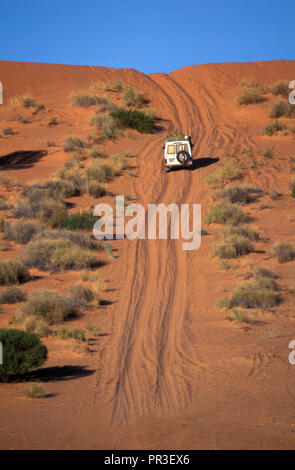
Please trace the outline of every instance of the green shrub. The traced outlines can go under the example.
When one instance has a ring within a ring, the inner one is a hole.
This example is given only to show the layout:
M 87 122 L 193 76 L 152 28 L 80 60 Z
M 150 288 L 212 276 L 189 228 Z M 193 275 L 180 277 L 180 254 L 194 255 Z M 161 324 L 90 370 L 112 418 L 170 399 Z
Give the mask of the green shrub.
M 225 160 L 217 167 L 215 171 L 208 175 L 206 179 L 207 184 L 214 186 L 212 187 L 217 187 L 221 185 L 230 181 L 238 179 L 241 177 L 241 173 L 236 162 L 232 160 Z
M 98 261 L 95 255 L 88 249 L 81 250 L 81 247 L 77 244 L 69 240 L 44 238 L 45 239 L 33 240 L 23 249 L 22 255 L 25 264 L 30 267 L 34 267 L 44 271 L 53 271 L 73 269 L 81 269 L 98 266 Z
M 211 224 L 209 223 L 225 224 L 236 225 L 240 223 L 246 222 L 248 220 L 248 216 L 242 211 L 240 207 L 229 203 L 222 203 L 217 205 L 210 207 L 205 217 L 206 223 Z
M 257 280 L 248 282 L 237 287 L 234 291 L 232 295 L 228 300 L 227 304 L 228 308 L 239 306 L 245 308 L 261 308 L 265 309 L 273 307 L 280 302 L 280 298 L 276 291 L 276 287 L 273 281 L 268 282 L 264 279 L 262 280 Z
M 18 287 L 14 286 L 10 286 L 0 291 L 0 304 L 12 304 L 26 300 L 26 296 Z
M 76 313 L 76 311 L 66 298 L 61 296 L 54 292 L 44 290 L 32 293 L 24 305 L 22 306 L 21 311 L 24 320 L 28 317 L 34 317 L 45 320 L 49 325 L 57 324 L 63 322 Z
M 118 126 L 116 121 L 111 115 L 103 116 L 96 114 L 90 119 L 90 125 L 92 125 L 101 130 L 103 137 L 107 139 L 113 139 L 115 136 L 118 130 Z
M 295 258 L 295 248 L 293 244 L 283 242 L 279 242 L 272 247 L 272 254 L 276 257 L 280 264 L 281 263 L 291 261 Z
M 248 87 L 241 90 L 237 98 L 237 103 L 240 105 L 246 105 L 258 103 L 259 103 L 265 100 L 264 99 L 261 95 L 259 89 L 255 86 L 250 86 L 252 87 Z
M 115 112 L 111 112 L 110 115 L 120 126 L 135 129 L 142 133 L 152 133 L 154 126 L 154 120 L 151 116 L 140 111 L 134 110 L 127 110 L 122 108 Z
M 40 386 L 36 384 L 33 384 L 33 385 L 25 387 L 22 390 L 22 395 L 28 398 L 39 399 L 45 398 L 46 396 L 46 394 L 43 388 Z
M 37 183 L 30 186 L 22 191 L 22 195 L 32 203 L 35 203 L 45 199 L 46 200 L 50 199 L 63 200 L 63 198 L 69 198 L 74 196 L 79 195 L 73 183 L 63 180 L 64 181 L 56 180 L 52 180 L 41 183 Z
M 112 181 L 112 180 L 116 175 L 116 171 L 114 167 L 106 163 L 101 162 L 96 160 L 94 160 L 87 166 L 86 171 L 86 177 L 91 180 L 95 180 L 100 183 L 106 183 Z
M 65 205 L 62 201 L 49 200 L 42 200 L 38 202 L 32 203 L 28 200 L 22 201 L 17 204 L 13 209 L 13 215 L 17 218 L 31 218 L 38 219 L 46 225 L 53 228 L 59 226 L 67 214 L 67 210 Z
M 263 134 L 270 136 L 274 135 L 276 132 L 284 130 L 287 130 L 287 125 L 278 121 L 273 122 L 265 126 L 263 130 Z
M 26 266 L 24 266 L 21 262 L 13 260 L 0 259 L 0 285 L 9 285 L 18 284 L 29 281 L 31 278 L 28 270 Z
M 112 247 L 110 243 L 108 241 L 104 246 L 106 252 L 109 258 L 113 260 L 114 258 Z
M 122 92 L 122 98 L 124 106 L 139 107 L 143 106 L 144 102 L 144 101 L 141 95 L 138 90 L 134 89 L 131 87 L 125 87 Z
M 27 244 L 36 233 L 41 230 L 40 226 L 38 224 L 23 220 L 12 223 L 7 223 L 9 222 L 3 224 L 3 239 L 11 241 L 12 240 L 22 245 Z
M 231 316 L 226 318 L 231 321 L 235 321 L 241 323 L 246 323 L 248 324 L 252 322 L 252 321 L 244 311 L 240 309 L 234 308 L 231 313 Z
M 259 238 L 259 234 L 257 230 L 251 227 L 237 226 L 239 227 L 231 227 L 227 230 L 224 233 L 224 238 L 235 236 L 247 238 L 249 240 L 253 241 L 257 241 Z
M 83 232 L 59 229 L 59 230 L 55 232 L 51 231 L 46 231 L 41 233 L 34 237 L 35 240 L 53 239 L 54 240 L 67 240 L 75 244 L 84 249 L 101 250 L 103 249 L 102 244 L 100 241 L 89 235 L 84 233 Z
M 23 331 L 14 329 L 4 330 L 6 329 L 0 329 L 0 341 L 3 347 L 3 363 L 0 367 L 0 378 L 3 380 L 7 379 L 10 375 L 21 375 L 29 372 L 34 369 L 42 366 L 46 360 L 48 354 L 46 346 L 44 345 L 36 335 L 27 333 Z
M 290 92 L 289 85 L 289 84 L 287 81 L 281 80 L 279 81 L 278 81 L 273 85 L 271 89 L 272 93 L 273 94 L 278 96 L 279 95 L 283 97 L 287 98 Z
M 92 230 L 94 224 L 97 220 L 97 218 L 93 216 L 93 212 L 80 212 L 78 213 L 74 213 L 67 216 L 62 220 L 61 226 L 66 229 L 69 230 Z

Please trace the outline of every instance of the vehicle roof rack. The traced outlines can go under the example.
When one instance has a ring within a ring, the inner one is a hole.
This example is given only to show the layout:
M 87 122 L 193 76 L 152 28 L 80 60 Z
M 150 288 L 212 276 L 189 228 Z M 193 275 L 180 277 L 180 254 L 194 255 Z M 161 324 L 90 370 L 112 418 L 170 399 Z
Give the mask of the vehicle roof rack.
M 186 134 L 174 133 L 176 134 L 171 134 L 166 137 L 166 142 L 170 142 L 180 140 L 189 140 L 190 138 L 191 137 Z

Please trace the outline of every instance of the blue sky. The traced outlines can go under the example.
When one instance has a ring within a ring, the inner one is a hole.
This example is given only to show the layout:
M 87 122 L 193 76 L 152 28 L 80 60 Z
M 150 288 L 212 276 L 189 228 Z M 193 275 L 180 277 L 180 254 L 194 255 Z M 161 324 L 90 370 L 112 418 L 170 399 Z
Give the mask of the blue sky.
M 280 1 L 276 0 L 177 0 L 147 0 L 146 2 L 130 0 L 2 0 L 0 4 L 0 60 L 4 60 L 93 65 L 121 68 L 135 68 L 145 73 L 158 72 L 169 72 L 187 65 L 217 62 L 238 62 L 262 60 L 295 59 L 294 12 L 294 3 L 289 0 Z

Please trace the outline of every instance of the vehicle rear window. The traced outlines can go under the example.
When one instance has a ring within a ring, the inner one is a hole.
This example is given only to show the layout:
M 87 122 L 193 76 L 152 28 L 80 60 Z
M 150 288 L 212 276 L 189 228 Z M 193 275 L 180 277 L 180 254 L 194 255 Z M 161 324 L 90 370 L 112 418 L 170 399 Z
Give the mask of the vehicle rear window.
M 175 146 L 173 145 L 168 145 L 167 150 L 167 154 L 171 154 L 170 155 L 175 153 Z
M 176 153 L 178 153 L 180 151 L 186 151 L 187 153 L 188 149 L 188 145 L 186 144 L 177 144 L 176 147 Z

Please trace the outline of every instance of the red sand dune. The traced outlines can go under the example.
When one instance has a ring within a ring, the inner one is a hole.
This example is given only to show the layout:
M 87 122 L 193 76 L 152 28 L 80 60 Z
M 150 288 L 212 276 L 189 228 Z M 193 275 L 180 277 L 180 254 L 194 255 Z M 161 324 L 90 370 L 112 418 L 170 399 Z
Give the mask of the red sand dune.
M 241 79 L 251 78 L 260 85 L 271 84 L 280 79 L 295 80 L 295 60 L 237 64 L 214 64 L 186 67 L 171 73 L 146 75 L 130 69 L 115 70 L 96 67 L 0 62 L 0 78 L 4 87 L 4 106 L 0 107 L 0 129 L 9 125 L 19 132 L 14 136 L 0 140 L 0 161 L 8 158 L 5 172 L 23 184 L 52 177 L 69 157 L 61 148 L 68 135 L 86 136 L 90 133 L 89 118 L 93 110 L 70 107 L 66 99 L 71 92 L 88 88 L 92 81 L 118 79 L 139 89 L 159 117 L 162 130 L 152 135 L 132 133 L 133 139 L 123 137 L 102 147 L 109 154 L 127 150 L 136 156 L 132 161 L 139 178 L 132 178 L 126 172 L 109 186 L 115 194 L 129 194 L 139 203 L 201 203 L 203 217 L 211 201 L 212 191 L 204 179 L 228 154 L 237 156 L 243 168 L 243 181 L 257 183 L 265 193 L 259 203 L 251 204 L 243 209 L 252 217 L 261 234 L 255 252 L 233 261 L 233 269 L 220 270 L 220 260 L 210 257 L 210 249 L 221 233 L 220 225 L 210 225 L 198 251 L 182 251 L 182 240 L 160 240 L 114 241 L 116 259 L 108 262 L 97 271 L 108 287 L 104 297 L 110 302 L 95 313 L 88 313 L 73 322 L 73 326 L 85 326 L 89 321 L 99 326 L 103 334 L 95 343 L 91 356 L 82 357 L 71 352 L 67 345 L 53 338 L 45 339 L 51 353 L 40 380 L 50 397 L 43 400 L 28 400 L 19 395 L 20 383 L 0 384 L 0 447 L 7 449 L 26 448 L 167 449 L 234 448 L 294 448 L 295 368 L 288 363 L 288 343 L 295 338 L 294 317 L 294 262 L 280 264 L 268 255 L 272 244 L 279 240 L 295 242 L 295 210 L 288 186 L 290 179 L 290 157 L 295 157 L 294 135 L 264 137 L 261 130 L 268 121 L 268 102 L 244 108 L 237 107 L 235 100 Z M 267 312 L 258 311 L 256 321 L 248 326 L 226 320 L 227 311 L 216 306 L 217 300 L 229 295 L 234 287 L 242 281 L 247 264 L 265 264 L 277 272 L 283 303 Z M 161 168 L 164 136 L 171 131 L 185 131 L 192 136 L 197 167 L 193 172 L 181 171 L 165 174 Z M 29 93 L 47 107 L 27 125 L 12 121 L 13 115 L 22 111 L 7 102 L 18 93 Z M 23 286 L 28 291 L 45 288 L 62 292 L 79 279 L 79 272 L 47 274 Z M 43 151 L 48 140 L 54 140 L 58 147 L 27 165 L 15 164 L 7 156 L 16 151 Z M 0 319 L 0 326 L 6 326 L 16 307 L 4 306 Z M 89 209 L 96 201 L 82 196 L 75 199 L 76 208 Z M 267 162 L 261 155 L 268 147 L 274 150 L 274 158 Z M 19 249 L 14 244 L 9 251 L 0 253 L 4 257 L 15 257 Z M 60 125 L 48 128 L 47 123 L 53 115 L 59 119 Z M 273 201 L 267 194 L 274 188 L 283 196 Z M 257 165 L 250 161 L 249 152 L 256 155 Z M 270 330 L 275 330 L 279 333 L 271 337 Z M 67 369 L 45 369 L 63 366 Z

